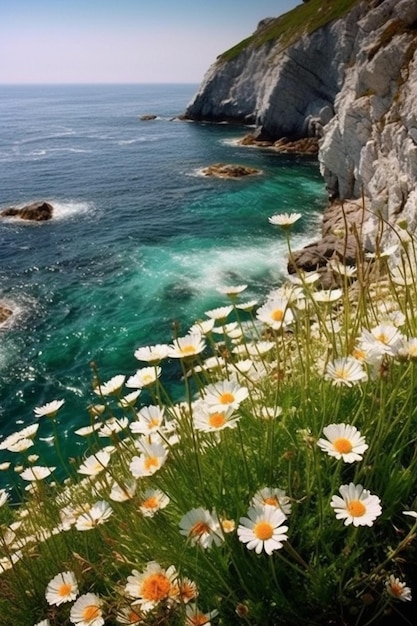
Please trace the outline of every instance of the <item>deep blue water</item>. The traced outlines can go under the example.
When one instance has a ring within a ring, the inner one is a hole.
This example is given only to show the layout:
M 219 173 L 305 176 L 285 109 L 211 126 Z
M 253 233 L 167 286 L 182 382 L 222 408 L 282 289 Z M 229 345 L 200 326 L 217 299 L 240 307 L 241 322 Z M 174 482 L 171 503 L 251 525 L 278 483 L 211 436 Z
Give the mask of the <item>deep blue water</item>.
M 248 283 L 247 298 L 261 297 L 284 277 L 286 263 L 284 238 L 267 222 L 270 215 L 283 211 L 300 211 L 305 216 L 296 226 L 293 247 L 303 245 L 316 234 L 319 214 L 325 204 L 325 194 L 317 163 L 303 159 L 285 157 L 272 151 L 239 147 L 234 142 L 249 131 L 244 127 L 185 122 L 174 119 L 185 110 L 198 85 L 3 86 L 0 91 L 0 208 L 44 199 L 56 206 L 54 220 L 40 224 L 0 220 L 0 299 L 13 303 L 18 312 L 11 323 L 0 329 L 0 431 L 3 435 L 34 421 L 33 408 L 56 398 L 65 398 L 60 427 L 65 446 L 78 450 L 68 431 L 89 422 L 85 408 L 91 385 L 90 361 L 97 362 L 103 381 L 118 373 L 133 374 L 140 364 L 132 355 L 138 346 L 171 341 L 171 323 L 176 320 L 185 335 L 189 325 L 211 308 L 226 304 L 226 299 L 215 290 L 220 285 Z M 260 168 L 263 174 L 243 180 L 217 180 L 199 176 L 198 169 L 215 162 L 242 163 Z M 15 454 L 0 451 L 0 461 L 20 462 Z M 140 121 L 141 114 L 157 114 L 155 121 Z M 47 419 L 41 423 L 41 435 L 49 434 Z

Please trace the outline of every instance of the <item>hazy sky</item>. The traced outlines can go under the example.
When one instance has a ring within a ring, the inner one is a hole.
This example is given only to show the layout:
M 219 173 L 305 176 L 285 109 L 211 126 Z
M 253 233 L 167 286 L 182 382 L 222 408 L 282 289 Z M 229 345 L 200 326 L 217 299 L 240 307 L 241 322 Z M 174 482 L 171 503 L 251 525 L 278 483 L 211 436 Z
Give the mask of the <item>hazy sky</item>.
M 252 33 L 260 19 L 280 15 L 300 4 L 301 0 L 34 0 L 0 0 L 0 83 L 26 83 L 177 82 L 200 83 L 205 72 L 218 55 Z

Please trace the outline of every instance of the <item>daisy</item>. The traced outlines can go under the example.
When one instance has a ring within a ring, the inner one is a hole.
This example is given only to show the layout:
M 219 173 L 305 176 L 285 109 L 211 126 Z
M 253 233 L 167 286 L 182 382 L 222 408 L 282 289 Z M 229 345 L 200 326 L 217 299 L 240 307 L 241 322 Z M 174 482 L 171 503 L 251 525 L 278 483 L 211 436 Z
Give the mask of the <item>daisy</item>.
M 192 357 L 202 352 L 205 348 L 205 342 L 200 333 L 193 333 L 186 336 L 175 339 L 169 348 L 168 356 L 172 358 L 183 358 Z
M 62 407 L 65 401 L 63 400 L 54 400 L 40 407 L 36 407 L 34 410 L 35 416 L 40 417 L 47 416 L 54 417 L 59 409 Z
M 106 468 L 110 461 L 110 452 L 103 450 L 101 450 L 96 453 L 89 456 L 85 460 L 78 469 L 78 473 L 90 476 L 94 476 L 98 474 Z
M 117 623 L 123 624 L 129 626 L 134 626 L 134 624 L 144 624 L 144 617 L 141 613 L 129 606 L 121 608 L 117 613 L 116 617 Z
M 256 315 L 257 319 L 266 324 L 274 330 L 278 330 L 294 321 L 294 316 L 291 309 L 288 306 L 288 300 L 281 298 L 275 298 L 269 300 L 257 310 Z
M 9 443 L 9 445 L 5 446 L 5 449 L 12 452 L 16 452 L 16 453 L 25 451 L 29 448 L 33 446 L 34 444 L 32 440 L 28 438 L 22 438 L 12 443 Z
M 356 267 L 352 266 L 348 266 L 336 259 L 331 259 L 328 264 L 329 268 L 339 275 L 343 277 L 350 278 L 354 277 L 356 274 Z
M 205 313 L 209 318 L 220 321 L 221 320 L 225 320 L 233 310 L 233 306 L 229 305 L 230 306 L 219 307 L 205 312 Z
M 153 517 L 155 513 L 164 508 L 169 504 L 170 500 L 168 496 L 158 489 L 147 489 L 143 494 L 139 506 L 140 511 L 144 517 Z
M 75 434 L 85 437 L 90 435 L 101 428 L 102 424 L 101 423 L 97 423 L 89 426 L 82 427 L 74 431 Z
M 206 386 L 203 390 L 203 401 L 210 407 L 210 411 L 223 411 L 230 408 L 237 410 L 242 402 L 247 398 L 249 394 L 248 389 L 233 381 L 223 380 Z
M 137 484 L 136 480 L 132 479 L 128 479 L 122 483 L 114 482 L 112 485 L 111 490 L 109 496 L 111 500 L 118 502 L 123 502 L 133 498 L 136 490 Z
M 378 355 L 382 355 L 386 354 L 390 356 L 396 356 L 403 345 L 403 337 L 402 335 L 396 326 L 388 324 L 382 324 L 375 327 L 370 331 L 366 329 L 363 330 L 358 340 L 360 347 L 367 352 L 373 352 Z
M 233 407 L 229 407 L 222 410 L 213 410 L 210 406 L 201 402 L 196 405 L 193 415 L 194 426 L 197 431 L 206 432 L 217 432 L 225 429 L 226 428 L 235 428 L 240 419 L 240 415 L 235 415 Z
M 243 543 L 247 544 L 247 548 L 259 554 L 264 550 L 270 556 L 274 550 L 283 548 L 283 543 L 287 538 L 288 527 L 283 524 L 286 518 L 285 514 L 279 509 L 273 506 L 267 505 L 261 506 L 251 507 L 248 512 L 248 517 L 243 517 L 239 519 L 240 523 L 237 529 L 238 538 Z
M 131 461 L 129 466 L 133 477 L 137 478 L 145 476 L 150 476 L 160 469 L 165 462 L 168 454 L 167 448 L 163 445 L 159 443 L 153 443 L 149 444 L 145 442 L 139 442 L 138 448 L 143 453 L 139 456 L 134 456 Z
M 190 328 L 190 333 L 193 334 L 198 333 L 202 335 L 207 335 L 211 332 L 213 328 L 215 323 L 215 319 L 207 319 L 209 320 L 204 320 L 195 322 Z
M 118 393 L 121 389 L 125 381 L 126 376 L 122 375 L 116 375 L 106 382 L 102 384 L 97 385 L 94 389 L 94 391 L 97 395 L 104 396 Z
M 48 583 L 45 595 L 48 604 L 57 606 L 63 603 L 75 600 L 78 594 L 78 586 L 75 575 L 72 571 L 67 571 L 58 574 Z
M 0 450 L 7 449 L 9 445 L 13 445 L 22 439 L 32 439 L 35 435 L 39 427 L 39 423 L 37 423 L 26 427 L 19 431 L 13 433 L 6 437 L 0 444 Z
M 210 620 L 214 618 L 218 615 L 218 611 L 214 610 L 208 613 L 204 613 L 200 611 L 196 605 L 191 604 L 186 607 L 186 611 L 185 626 L 211 626 L 211 622 Z
M 106 501 L 98 501 L 86 512 L 78 516 L 75 525 L 78 531 L 84 531 L 90 530 L 107 521 L 114 511 Z
M 250 503 L 251 507 L 256 507 L 268 505 L 280 509 L 287 517 L 291 512 L 291 504 L 290 499 L 283 489 L 266 487 L 257 491 L 254 495 Z
M 143 368 L 137 371 L 135 375 L 128 378 L 126 382 L 126 387 L 133 388 L 141 388 L 146 387 L 154 383 L 158 379 L 162 372 L 162 369 L 158 366 L 152 366 Z
M 254 307 L 258 305 L 258 301 L 256 300 L 252 300 L 250 301 L 239 303 L 235 307 L 241 310 L 249 311 L 253 309 Z
M 223 540 L 220 523 L 214 511 L 211 513 L 207 510 L 200 507 L 192 509 L 183 516 L 179 523 L 180 533 L 185 536 L 190 540 L 191 545 L 199 545 L 204 549 L 212 547 L 213 542 L 219 546 Z
M 120 398 L 119 405 L 123 408 L 127 408 L 133 406 L 136 400 L 139 396 L 141 392 L 141 389 L 138 389 Z
M 106 623 L 102 615 L 102 601 L 100 597 L 92 593 L 86 593 L 78 598 L 72 607 L 70 613 L 70 621 L 77 626 L 102 626 Z
M 197 586 L 195 582 L 186 577 L 177 581 L 178 595 L 178 600 L 185 604 L 196 598 L 197 598 L 199 592 Z
M 320 438 L 317 442 L 317 445 L 330 456 L 340 459 L 347 463 L 362 460 L 362 455 L 368 447 L 364 438 L 357 429 L 353 426 L 342 423 L 340 424 L 331 424 L 323 428 L 323 433 L 327 439 Z
M 146 362 L 153 364 L 156 364 L 167 357 L 168 355 L 169 348 L 167 344 L 155 344 L 157 345 L 141 347 L 136 350 L 134 354 L 135 358 L 138 360 Z
M 164 409 L 157 405 L 150 405 L 142 408 L 137 414 L 138 420 L 131 423 L 129 427 L 133 434 L 134 433 L 148 434 L 158 430 L 163 426 L 164 418 Z
M 336 289 L 324 290 L 324 289 L 314 293 L 312 296 L 315 302 L 322 303 L 331 303 L 336 301 L 342 297 L 343 293 L 343 289 Z
M 111 416 L 111 418 L 104 422 L 98 431 L 98 437 L 110 437 L 114 434 L 118 433 L 127 428 L 129 422 L 128 418 L 124 417 L 119 419 Z
M 356 527 L 365 525 L 372 526 L 374 521 L 382 513 L 379 496 L 373 495 L 359 484 L 350 483 L 349 485 L 343 485 L 338 489 L 342 497 L 335 495 L 332 498 L 330 505 L 335 511 L 337 519 L 344 519 L 344 525 L 352 524 Z
M 218 287 L 217 290 L 218 292 L 226 295 L 232 297 L 236 296 L 243 292 L 247 287 L 249 285 L 243 284 L 241 285 L 232 286 Z
M 357 383 L 367 380 L 367 374 L 363 369 L 360 362 L 353 357 L 349 356 L 336 359 L 334 362 L 328 363 L 324 377 L 327 380 L 331 380 L 333 385 L 337 386 L 340 385 L 345 385 L 350 387 Z
M 406 586 L 405 582 L 400 581 L 400 579 L 391 574 L 385 584 L 387 592 L 390 596 L 396 599 L 404 602 L 412 600 L 412 592 L 410 587 Z
M 301 213 L 290 213 L 284 212 L 286 213 L 276 214 L 268 218 L 269 223 L 274 224 L 272 225 L 277 225 L 285 229 L 291 227 L 295 223 L 302 217 Z
M 31 481 L 38 481 L 42 480 L 50 475 L 57 467 L 33 466 L 26 469 L 19 474 L 24 480 Z
M 129 597 L 134 599 L 134 605 L 138 604 L 141 610 L 146 611 L 152 610 L 161 602 L 176 599 L 177 591 L 177 587 L 175 583 L 177 577 L 177 573 L 174 566 L 164 569 L 156 561 L 150 561 L 143 572 L 134 569 L 127 579 L 127 583 L 125 587 L 125 594 Z

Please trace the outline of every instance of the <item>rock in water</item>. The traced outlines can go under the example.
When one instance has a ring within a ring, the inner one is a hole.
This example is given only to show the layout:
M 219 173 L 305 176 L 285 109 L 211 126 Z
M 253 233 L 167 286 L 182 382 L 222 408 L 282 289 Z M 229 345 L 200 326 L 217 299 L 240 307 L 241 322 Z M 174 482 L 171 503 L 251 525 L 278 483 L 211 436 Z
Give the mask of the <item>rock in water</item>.
M 10 308 L 5 305 L 1 303 L 0 304 L 0 325 L 7 321 L 7 320 L 12 316 L 13 312 Z
M 228 164 L 217 163 L 202 169 L 202 173 L 206 176 L 209 176 L 221 178 L 240 178 L 260 173 L 256 168 L 254 168 L 242 165 Z
M 53 213 L 53 206 L 47 202 L 37 202 L 18 208 L 12 207 L 4 209 L 0 214 L 3 217 L 19 217 L 20 219 L 32 221 L 46 221 L 52 219 Z

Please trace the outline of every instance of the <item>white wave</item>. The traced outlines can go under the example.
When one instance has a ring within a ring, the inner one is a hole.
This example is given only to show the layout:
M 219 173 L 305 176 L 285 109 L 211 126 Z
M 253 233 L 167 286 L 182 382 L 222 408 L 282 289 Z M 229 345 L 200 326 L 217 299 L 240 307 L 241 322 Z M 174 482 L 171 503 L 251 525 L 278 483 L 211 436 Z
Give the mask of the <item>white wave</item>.
M 94 206 L 92 202 L 70 200 L 66 201 L 61 201 L 51 200 L 50 202 L 54 209 L 53 218 L 60 220 L 64 219 L 71 218 L 75 215 L 85 215 L 94 212 Z

